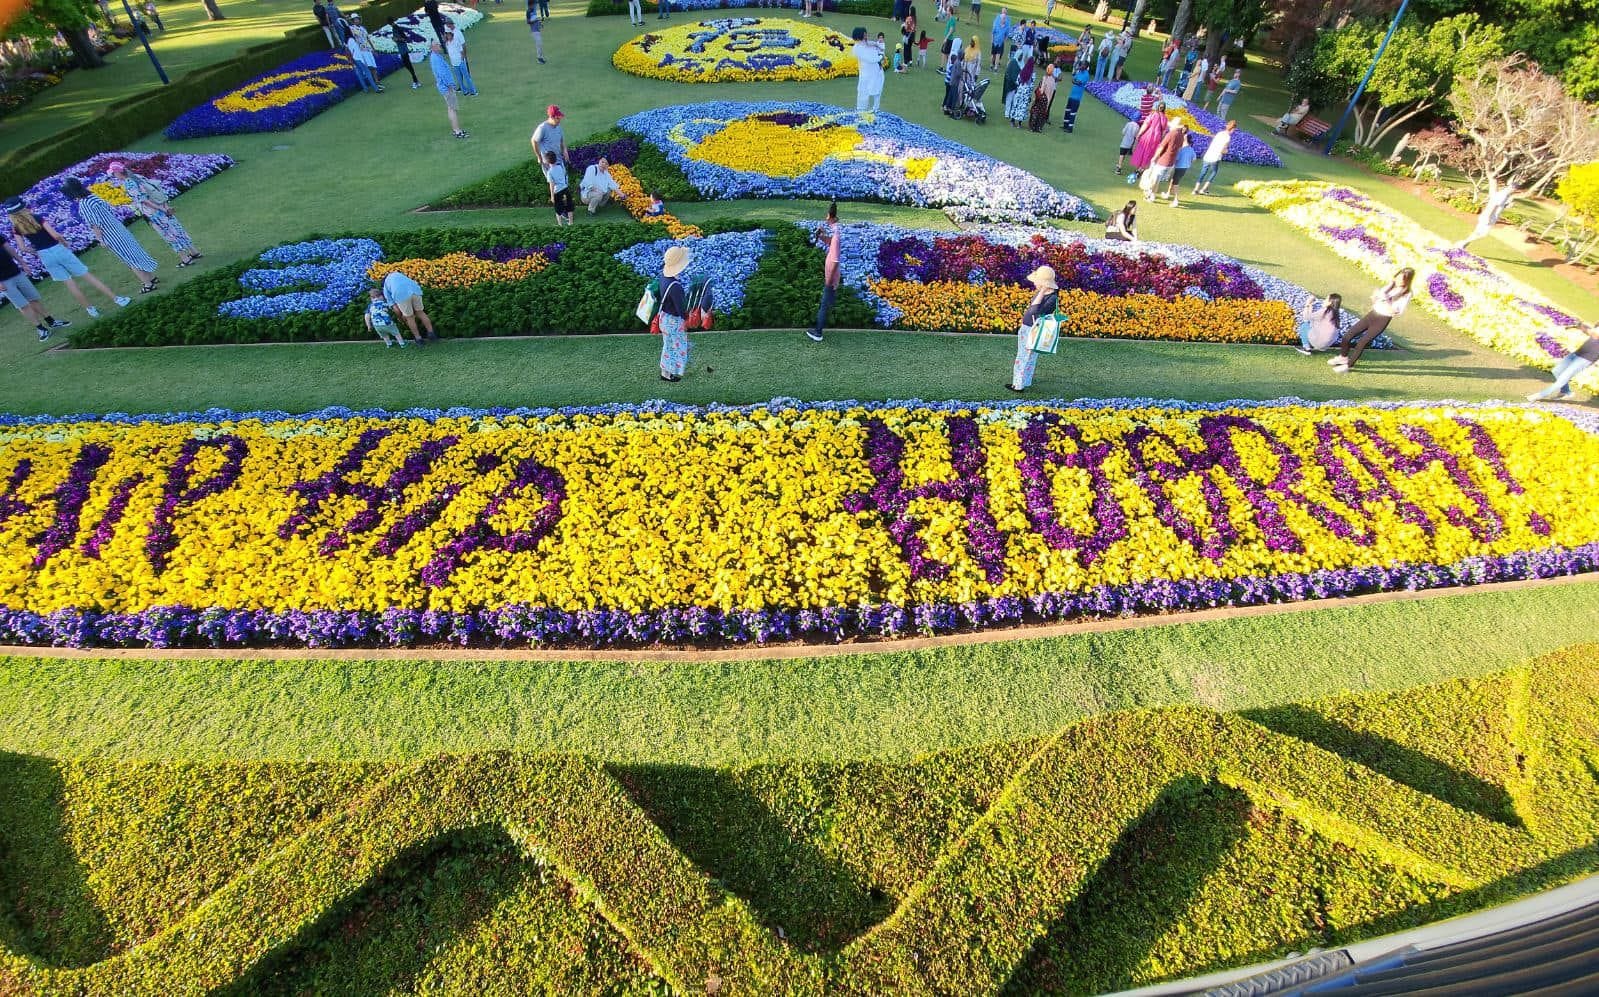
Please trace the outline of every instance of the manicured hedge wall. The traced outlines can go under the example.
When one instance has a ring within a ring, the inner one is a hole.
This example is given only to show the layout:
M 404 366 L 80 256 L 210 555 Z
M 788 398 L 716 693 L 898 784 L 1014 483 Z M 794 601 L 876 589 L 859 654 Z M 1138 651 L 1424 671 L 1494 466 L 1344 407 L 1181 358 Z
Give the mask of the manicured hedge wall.
M 1108 714 L 1031 741 L 941 753 L 911 763 L 779 763 L 715 770 L 506 754 L 438 758 L 407 767 L 269 763 L 187 764 L 64 762 L 0 755 L 0 879 L 10 918 L 26 930 L 0 935 L 0 993 L 334 992 L 377 979 L 405 988 L 484 992 L 707 992 L 760 994 L 1098 992 L 1343 943 L 1509 899 L 1593 871 L 1599 788 L 1592 775 L 1599 730 L 1599 646 L 1582 646 L 1490 678 L 1263 710 L 1249 719 L 1187 707 Z
M 247 48 L 221 62 L 191 71 L 165 85 L 119 101 L 82 124 L 0 155 L 0 197 L 18 195 L 39 180 L 98 153 L 120 149 L 162 129 L 181 113 L 287 61 L 325 47 L 326 41 L 306 6 L 307 26 L 286 32 L 284 39 Z M 409 13 L 420 5 L 416 0 L 372 0 L 356 8 L 371 25 L 385 23 L 389 18 Z
M 380 234 L 346 233 L 376 239 L 390 261 L 508 245 L 532 247 L 564 242 L 566 249 L 548 269 L 526 280 L 426 291 L 427 311 L 446 339 L 513 334 L 643 332 L 633 313 L 646 280 L 611 255 L 636 243 L 669 238 L 660 225 L 616 224 L 571 227 L 531 226 L 472 229 L 427 229 Z M 219 316 L 218 305 L 248 295 L 239 283 L 240 274 L 256 265 L 253 259 L 227 266 L 73 331 L 74 347 L 190 345 L 224 343 L 335 341 L 372 338 L 363 327 L 364 296 L 335 312 L 297 312 L 280 318 L 248 319 Z M 772 224 L 768 248 L 747 287 L 744 307 L 717 313 L 717 328 L 795 328 L 813 321 L 821 292 L 822 254 L 795 225 Z M 841 296 L 833 314 L 838 325 L 864 327 L 871 323 L 871 310 L 852 293 Z M 706 234 L 754 229 L 752 223 L 718 222 L 702 226 Z

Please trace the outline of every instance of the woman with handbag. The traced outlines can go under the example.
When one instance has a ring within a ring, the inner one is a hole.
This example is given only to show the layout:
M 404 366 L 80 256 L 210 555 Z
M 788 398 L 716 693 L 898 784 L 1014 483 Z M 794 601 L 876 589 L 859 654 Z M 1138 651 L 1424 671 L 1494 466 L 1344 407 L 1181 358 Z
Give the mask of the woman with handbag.
M 1035 327 L 1040 321 L 1047 319 L 1054 320 L 1058 302 L 1057 278 L 1054 269 L 1048 266 L 1040 266 L 1026 278 L 1035 287 L 1035 293 L 1023 315 L 1018 332 L 1018 345 L 1011 380 L 1006 383 L 1011 391 L 1020 393 L 1028 388 L 1032 383 L 1038 355 Z
M 664 253 L 660 296 L 657 316 L 662 342 L 660 358 L 660 374 L 662 381 L 679 382 L 686 372 L 689 353 L 689 342 L 687 334 L 688 299 L 687 289 L 680 277 L 691 261 L 691 252 L 683 246 L 672 246 Z

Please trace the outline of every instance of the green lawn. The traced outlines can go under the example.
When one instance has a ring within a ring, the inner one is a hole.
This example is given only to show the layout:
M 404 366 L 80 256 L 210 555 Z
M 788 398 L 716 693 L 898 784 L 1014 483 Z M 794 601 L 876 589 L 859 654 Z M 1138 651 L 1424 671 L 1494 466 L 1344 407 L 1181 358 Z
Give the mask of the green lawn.
M 1397 689 L 1500 669 L 1591 637 L 1599 580 L 1521 592 L 1483 593 L 1207 623 L 907 652 L 853 653 L 823 658 L 691 663 L 510 662 L 115 660 L 0 659 L 0 753 L 153 759 L 403 759 L 496 749 L 578 751 L 610 760 L 719 765 L 758 759 L 900 759 L 949 748 L 1030 737 L 1100 712 L 1191 702 L 1226 711 L 1255 708 L 1345 692 Z
M 157 2 L 166 31 L 153 33 L 151 46 L 170 79 L 222 61 L 243 48 L 280 39 L 286 31 L 313 22 L 310 4 L 299 0 L 217 0 L 225 19 L 220 22 L 207 22 L 202 4 L 194 0 L 178 3 Z M 39 95 L 23 109 L 0 120 L 0 148 L 13 149 L 82 123 L 118 100 L 129 98 L 162 85 L 141 45 L 135 41 L 124 44 L 107 57 L 107 65 L 101 69 L 69 71 L 61 83 Z M 111 4 L 120 24 L 127 25 L 120 0 Z
M 573 140 L 648 105 L 719 98 L 802 98 L 849 104 L 855 84 L 848 80 L 808 84 L 686 86 L 622 76 L 609 66 L 609 54 L 632 33 L 623 17 L 583 19 L 578 0 L 558 0 L 545 35 L 549 65 L 535 65 L 518 6 L 483 6 L 492 16 L 469 33 L 470 54 L 483 97 L 462 101 L 470 142 L 453 141 L 430 83 L 417 92 L 397 83 L 381 95 L 358 95 L 292 132 L 168 143 L 153 135 L 140 148 L 227 152 L 240 164 L 179 199 L 177 207 L 213 266 L 313 233 L 548 219 L 543 211 L 415 213 L 413 209 L 527 156 L 527 136 L 550 101 L 565 107 Z M 660 396 L 648 338 L 453 343 L 416 358 L 384 357 L 373 342 L 358 347 L 185 349 L 138 352 L 46 352 L 9 312 L 0 346 L 0 391 L 13 411 L 162 410 L 210 405 L 304 409 L 330 404 L 441 404 L 564 403 Z M 1079 344 L 1041 366 L 1040 395 L 1133 394 L 1163 397 L 1519 397 L 1542 378 L 1478 346 L 1414 310 L 1396 329 L 1407 351 L 1373 359 L 1359 374 L 1342 379 L 1282 348 L 1141 343 Z M 840 337 L 818 349 L 785 336 L 706 337 L 697 354 L 707 365 L 671 392 L 676 399 L 753 401 L 781 394 L 802 397 L 994 397 L 1008 365 L 1012 345 L 1002 340 L 876 334 Z M 1110 170 L 1122 119 L 1091 97 L 1085 102 L 1076 133 L 1034 135 L 1005 127 L 950 123 L 937 112 L 942 89 L 934 71 L 890 78 L 883 107 L 1035 172 L 1105 208 L 1125 199 L 1129 190 Z M 1371 280 L 1229 190 L 1219 196 L 1146 211 L 1145 236 L 1224 251 L 1320 292 L 1338 290 L 1358 301 Z M 1345 164 L 1274 139 L 1289 164 L 1285 171 L 1226 166 L 1222 178 L 1318 176 L 1357 183 L 1441 233 L 1464 233 L 1466 223 L 1419 203 L 1408 203 Z M 1235 114 L 1261 133 L 1249 116 L 1279 113 L 1285 101 L 1273 70 L 1254 67 Z M 683 218 L 816 215 L 821 207 L 778 202 L 684 205 Z M 1506 266 L 1571 310 L 1592 311 L 1592 298 L 1539 267 L 1511 258 Z M 944 224 L 934 213 L 845 205 L 843 215 Z M 134 290 L 131 276 L 99 249 L 86 260 L 122 290 Z M 1158 40 L 1144 40 L 1136 48 L 1132 67 L 1147 74 L 1158 56 Z M 62 314 L 86 321 L 53 287 L 47 297 Z M 134 232 L 165 261 L 171 257 L 142 224 Z M 166 268 L 163 277 L 173 287 L 194 272 Z M 1483 242 L 1488 253 L 1509 252 L 1492 240 Z

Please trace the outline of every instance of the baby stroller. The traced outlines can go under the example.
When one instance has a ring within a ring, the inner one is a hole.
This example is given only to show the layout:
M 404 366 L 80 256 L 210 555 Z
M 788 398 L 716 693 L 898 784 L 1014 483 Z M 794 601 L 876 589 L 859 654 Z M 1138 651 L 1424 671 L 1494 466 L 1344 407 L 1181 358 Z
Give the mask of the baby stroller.
M 986 123 L 986 109 L 983 103 L 983 97 L 990 84 L 990 80 L 986 79 L 979 80 L 968 74 L 963 74 L 960 85 L 959 106 L 958 118 L 973 120 L 980 125 Z

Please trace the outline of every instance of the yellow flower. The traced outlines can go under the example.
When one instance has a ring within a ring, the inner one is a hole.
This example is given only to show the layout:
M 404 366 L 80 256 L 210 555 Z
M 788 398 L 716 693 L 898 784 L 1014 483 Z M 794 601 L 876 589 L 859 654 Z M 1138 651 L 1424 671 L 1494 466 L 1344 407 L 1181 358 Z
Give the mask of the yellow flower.
M 687 83 L 787 81 L 811 81 L 858 75 L 859 67 L 851 52 L 852 42 L 835 31 L 792 19 L 731 17 L 674 26 L 639 36 L 620 47 L 612 57 L 614 67 L 630 74 Z

